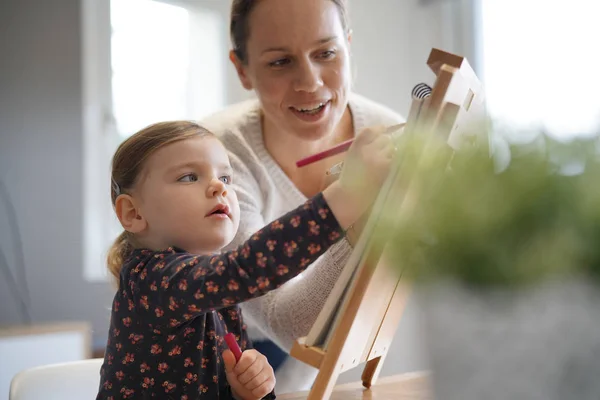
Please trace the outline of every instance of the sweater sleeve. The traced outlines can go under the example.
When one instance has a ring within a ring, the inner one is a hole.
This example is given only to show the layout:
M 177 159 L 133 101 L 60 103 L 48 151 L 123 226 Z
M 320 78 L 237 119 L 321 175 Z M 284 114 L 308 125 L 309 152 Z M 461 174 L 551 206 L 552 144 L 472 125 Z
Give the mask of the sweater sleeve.
M 343 233 L 321 192 L 294 210 L 267 225 L 253 235 L 236 249 L 212 256 L 203 256 L 182 252 L 168 252 L 154 253 L 147 260 L 131 269 L 129 280 L 134 297 L 146 319 L 153 325 L 175 327 L 202 313 L 229 306 L 257 297 L 278 287 L 301 272 L 333 244 L 341 239 Z

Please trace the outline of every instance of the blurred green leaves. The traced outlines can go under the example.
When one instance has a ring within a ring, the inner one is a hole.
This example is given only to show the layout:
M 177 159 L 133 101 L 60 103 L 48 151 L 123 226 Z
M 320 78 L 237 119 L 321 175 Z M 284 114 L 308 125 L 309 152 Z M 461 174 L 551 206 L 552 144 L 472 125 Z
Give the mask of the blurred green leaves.
M 418 200 L 409 212 L 400 214 L 396 226 L 390 228 L 395 265 L 406 270 L 417 281 L 451 278 L 472 286 L 517 286 L 534 283 L 546 277 L 581 273 L 596 277 L 600 276 L 600 164 L 596 137 L 565 142 L 559 142 L 541 133 L 538 139 L 543 145 L 532 150 L 521 145 L 511 146 L 511 159 L 508 167 L 498 172 L 487 146 L 471 146 L 456 152 L 448 163 L 448 149 L 445 143 L 431 139 L 426 142 L 415 135 L 401 143 L 401 154 L 406 154 L 404 173 L 409 174 L 413 184 L 409 196 Z

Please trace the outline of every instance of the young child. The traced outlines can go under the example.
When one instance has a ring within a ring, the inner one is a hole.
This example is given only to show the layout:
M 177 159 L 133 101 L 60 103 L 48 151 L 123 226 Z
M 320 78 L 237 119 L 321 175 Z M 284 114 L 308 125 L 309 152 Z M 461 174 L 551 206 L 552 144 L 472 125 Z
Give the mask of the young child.
M 248 400 L 274 397 L 274 374 L 265 357 L 250 347 L 238 304 L 273 290 L 301 272 L 343 236 L 344 232 L 372 203 L 388 171 L 394 150 L 389 136 L 368 130 L 359 134 L 345 157 L 345 165 L 338 180 L 299 207 L 267 225 L 235 250 L 221 253 L 221 249 L 233 239 L 239 224 L 239 206 L 235 192 L 230 189 L 232 174 L 227 151 L 216 137 L 194 122 L 176 121 L 151 125 L 132 136 L 121 144 L 113 158 L 111 196 L 116 214 L 124 230 L 111 249 L 108 259 L 109 270 L 118 280 L 118 289 L 113 302 L 109 334 L 97 399 L 231 399 Z M 229 331 L 234 334 L 243 352 L 238 363 L 222 339 Z M 350 173 L 369 179 L 351 179 Z

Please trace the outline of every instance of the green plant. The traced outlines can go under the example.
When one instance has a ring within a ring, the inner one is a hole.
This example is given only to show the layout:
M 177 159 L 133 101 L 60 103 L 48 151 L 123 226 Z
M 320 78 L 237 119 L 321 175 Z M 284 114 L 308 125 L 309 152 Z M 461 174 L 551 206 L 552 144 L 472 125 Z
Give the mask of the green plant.
M 582 139 L 561 143 L 544 134 L 539 135 L 542 145 L 533 150 L 518 145 L 511 148 L 512 158 L 507 168 L 499 172 L 487 146 L 472 146 L 455 153 L 448 164 L 447 149 L 443 143 L 429 142 L 426 148 L 423 140 L 407 140 L 400 151 L 407 153 L 406 167 L 413 183 L 411 196 L 417 199 L 410 211 L 402 214 L 392 232 L 392 240 L 396 264 L 404 268 L 408 266 L 408 272 L 416 281 L 450 278 L 475 287 L 499 286 L 513 287 L 531 284 L 551 276 L 578 274 L 600 277 L 600 161 L 595 138 Z M 568 171 L 574 166 L 581 167 L 575 173 Z

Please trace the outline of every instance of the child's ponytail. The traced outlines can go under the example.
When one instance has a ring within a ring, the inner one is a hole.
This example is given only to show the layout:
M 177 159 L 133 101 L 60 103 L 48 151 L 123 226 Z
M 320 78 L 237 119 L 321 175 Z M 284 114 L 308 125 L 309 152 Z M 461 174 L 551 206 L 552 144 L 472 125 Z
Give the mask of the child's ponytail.
M 119 281 L 120 273 L 123 263 L 127 257 L 132 253 L 133 247 L 129 239 L 129 235 L 127 231 L 123 231 L 117 238 L 114 242 L 109 250 L 107 258 L 107 263 L 108 269 L 113 276 Z

